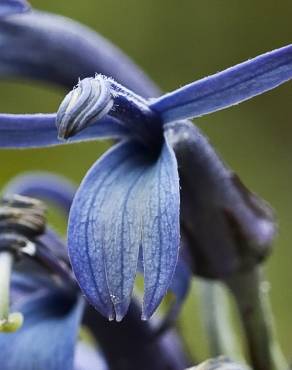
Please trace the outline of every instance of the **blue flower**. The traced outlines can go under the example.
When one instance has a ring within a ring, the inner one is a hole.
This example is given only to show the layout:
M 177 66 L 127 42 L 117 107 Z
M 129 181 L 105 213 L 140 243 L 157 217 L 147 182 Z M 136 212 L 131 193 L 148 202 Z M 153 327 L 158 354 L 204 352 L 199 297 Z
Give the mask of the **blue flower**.
M 25 318 L 24 325 L 18 332 L 11 334 L 0 334 L 0 344 L 2 356 L 1 368 L 4 370 L 10 370 L 14 369 L 25 370 L 33 368 L 57 370 L 58 369 L 73 369 L 75 343 L 77 339 L 81 317 L 83 310 L 83 303 L 80 297 L 75 297 L 71 295 L 66 291 L 55 286 L 49 281 L 45 281 L 51 289 L 44 289 L 43 286 L 44 281 L 41 280 L 37 290 L 35 287 L 37 279 L 32 280 L 32 286 L 30 294 L 28 294 L 28 285 L 26 281 L 30 280 L 24 276 L 20 275 L 17 281 L 12 283 L 12 292 L 16 288 L 22 292 L 22 296 L 18 303 L 13 306 L 22 312 Z M 23 290 L 25 290 L 26 299 L 25 300 Z
M 140 305 L 137 301 L 132 302 L 127 318 L 122 325 L 109 323 L 83 300 L 68 267 L 68 258 L 65 245 L 53 231 L 47 228 L 44 234 L 35 234 L 34 227 L 43 221 L 43 204 L 37 201 L 23 196 L 32 195 L 48 200 L 66 214 L 74 194 L 74 186 L 61 177 L 47 173 L 31 173 L 14 178 L 3 190 L 6 198 L 11 200 L 4 203 L 5 208 L 1 208 L 0 252 L 6 242 L 5 250 L 15 253 L 16 241 L 21 237 L 26 243 L 17 247 L 19 262 L 12 277 L 11 292 L 12 309 L 18 309 L 24 316 L 24 325 L 18 332 L 8 335 L 0 334 L 0 345 L 2 357 L 1 369 L 6 370 L 22 369 L 27 370 L 32 368 L 56 370 L 63 369 L 86 370 L 93 369 L 120 368 L 136 369 L 137 363 L 141 363 L 141 369 L 159 369 L 164 368 L 181 369 L 186 367 L 188 363 L 177 336 L 173 330 L 161 332 L 160 319 L 154 326 L 153 322 L 144 323 L 140 322 Z M 81 323 L 91 331 L 104 355 L 106 360 L 101 357 L 94 347 L 90 347 L 81 341 L 76 341 Z M 182 284 L 186 279 L 180 274 L 178 284 Z M 18 210 L 16 222 L 13 218 L 15 206 Z M 15 191 L 22 196 L 11 196 Z M 175 291 L 182 291 L 181 287 L 175 287 Z M 25 260 L 26 252 L 31 257 Z M 32 246 L 29 253 L 28 243 Z M 30 234 L 33 239 L 26 239 Z M 11 237 L 7 239 L 8 230 Z
M 88 172 L 75 195 L 70 214 L 68 233 L 69 252 L 73 269 L 82 290 L 93 306 L 106 317 L 120 321 L 128 310 L 139 260 L 143 263 L 145 289 L 142 318 L 147 319 L 152 315 L 166 293 L 176 268 L 180 243 L 180 187 L 177 161 L 173 146 L 177 128 L 181 127 L 180 136 L 187 141 L 190 137 L 190 126 L 181 120 L 194 118 L 232 106 L 276 87 L 292 78 L 292 46 L 288 45 L 211 76 L 190 84 L 170 93 L 154 99 L 146 99 L 114 81 L 101 75 L 81 80 L 78 85 L 64 100 L 57 115 L 0 115 L 0 146 L 5 147 L 33 147 L 59 144 L 54 125 L 57 119 L 59 137 L 64 138 L 68 142 L 92 140 L 107 137 L 119 139 L 119 143 L 101 157 Z M 248 231 L 249 237 L 254 238 L 259 245 L 269 244 L 274 233 L 274 225 L 263 217 L 261 228 L 256 237 Z M 16 58 L 15 73 L 19 73 L 23 67 L 21 55 Z M 228 267 L 231 271 L 237 261 L 232 261 Z M 42 70 L 48 80 L 47 65 Z M 33 74 L 32 69 L 26 68 L 24 73 Z M 218 169 L 214 166 L 214 176 L 217 176 Z M 204 142 L 204 149 L 207 153 L 208 144 Z M 135 74 L 136 70 L 132 65 L 128 71 L 132 68 Z M 196 144 L 190 140 L 189 145 Z
M 42 203 L 33 199 L 20 196 L 7 197 L 1 201 L 0 255 L 1 263 L 1 319 L 10 322 L 9 308 L 20 310 L 22 315 L 25 315 L 24 325 L 16 332 L 9 335 L 0 333 L 1 361 L 1 369 L 5 370 L 20 369 L 30 369 L 34 367 L 41 369 L 73 369 L 74 349 L 84 304 L 69 271 L 64 262 L 59 261 L 52 252 L 56 239 L 47 234 L 43 240 L 45 222 L 44 215 L 44 207 Z M 17 269 L 22 272 L 14 273 L 10 284 L 12 264 L 17 261 L 19 262 Z M 48 274 L 48 269 L 55 274 L 55 280 L 51 279 Z M 10 256 L 10 260 L 2 259 L 6 256 Z M 37 260 L 40 265 L 35 265 Z M 8 291 L 11 284 L 11 292 Z M 3 285 L 6 280 L 8 284 Z M 58 274 L 61 270 L 63 274 Z

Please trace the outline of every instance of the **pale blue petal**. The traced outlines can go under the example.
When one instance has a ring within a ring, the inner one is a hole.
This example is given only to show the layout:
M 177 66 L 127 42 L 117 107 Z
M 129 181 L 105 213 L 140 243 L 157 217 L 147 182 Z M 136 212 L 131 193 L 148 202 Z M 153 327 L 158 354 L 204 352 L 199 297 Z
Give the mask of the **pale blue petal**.
M 127 134 L 127 130 L 114 119 L 107 116 L 97 122 L 75 136 L 65 141 L 58 140 L 57 135 L 58 135 L 55 123 L 56 119 L 56 114 L 27 114 L 23 115 L 9 114 L 0 114 L 0 148 L 33 148 L 50 146 L 98 139 L 113 138 L 119 138 L 124 136 Z
M 71 89 L 77 82 L 79 78 L 91 77 L 98 73 L 110 76 L 137 93 L 146 97 L 157 96 L 158 90 L 143 72 L 120 50 L 107 40 L 92 30 L 75 21 L 61 16 L 38 11 L 34 11 L 27 14 L 0 21 L 0 50 L 6 50 L 0 53 L 0 77 L 26 77 L 58 84 Z
M 169 328 L 175 321 L 180 312 L 182 306 L 186 298 L 189 291 L 192 276 L 192 272 L 189 265 L 181 255 L 180 255 L 178 259 L 174 275 L 168 290 L 173 296 L 174 299 L 164 316 L 159 326 L 159 331 L 163 331 Z M 138 272 L 143 274 L 143 257 L 141 252 L 138 261 Z M 182 245 L 179 250 L 182 251 Z
M 25 319 L 23 327 L 17 332 L 12 334 L 0 334 L 1 362 L 1 370 L 30 370 L 34 369 L 41 370 L 72 370 L 73 366 L 74 352 L 83 306 L 82 301 L 71 297 L 66 297 L 66 293 L 62 291 L 56 291 L 39 296 L 35 296 L 23 304 L 16 308 L 24 314 Z
M 179 193 L 177 169 L 174 155 L 165 142 L 159 159 L 150 158 L 145 149 L 140 145 L 133 142 L 125 142 L 115 147 L 104 155 L 91 169 L 83 181 L 73 201 L 69 222 L 68 239 L 69 252 L 74 272 L 81 288 L 90 302 L 106 317 L 120 321 L 126 313 L 129 305 L 137 268 L 139 249 L 143 247 L 145 275 L 145 297 L 144 316 L 149 318 L 165 294 L 170 283 L 176 265 L 179 241 Z
M 151 174 L 152 180 L 151 187 L 148 196 L 147 202 L 143 202 L 148 206 L 144 208 L 145 218 L 153 222 L 145 222 L 143 230 L 144 240 L 142 245 L 143 253 L 144 281 L 145 292 L 144 297 L 142 318 L 147 319 L 152 315 L 166 293 L 172 279 L 177 263 L 180 238 L 179 213 L 180 205 L 179 182 L 177 164 L 173 150 L 169 146 L 166 141 L 161 152 L 159 160 L 153 169 Z
M 21 13 L 26 11 L 30 9 L 30 7 L 28 3 L 24 0 L 1 0 L 0 3 L 0 17 L 1 17 L 18 13 Z
M 192 272 L 189 265 L 181 255 L 180 255 L 178 259 L 175 271 L 173 278 L 169 287 L 169 291 L 174 297 L 174 302 L 170 306 L 163 319 L 163 322 L 160 324 L 161 330 L 168 328 L 175 320 L 180 311 L 181 307 L 185 300 L 188 293 L 191 281 L 192 276 Z M 140 252 L 138 262 L 138 267 L 137 269 L 139 273 L 143 274 L 143 256 Z M 179 250 L 182 251 L 182 245 Z
M 292 78 L 292 45 L 287 46 L 259 56 L 221 72 L 192 83 L 159 98 L 150 106 L 162 115 L 164 122 L 171 122 L 182 119 L 189 118 L 193 118 L 226 108 L 239 103 L 276 87 Z

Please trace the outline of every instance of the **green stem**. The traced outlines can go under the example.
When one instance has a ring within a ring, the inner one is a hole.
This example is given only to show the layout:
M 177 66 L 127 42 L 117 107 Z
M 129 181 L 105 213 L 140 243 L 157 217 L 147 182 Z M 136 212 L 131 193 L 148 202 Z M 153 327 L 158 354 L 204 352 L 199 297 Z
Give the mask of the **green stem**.
M 9 295 L 10 287 L 10 282 L 11 272 L 13 264 L 14 259 L 12 254 L 8 252 L 3 252 L 1 253 L 0 254 L 0 322 L 3 321 L 7 321 L 9 316 L 10 294 Z
M 14 258 L 12 254 L 8 252 L 1 252 L 0 255 L 0 332 L 13 332 L 19 329 L 22 325 L 23 321 L 23 317 L 21 313 L 10 313 L 10 282 L 12 269 L 14 261 Z
M 226 292 L 222 284 L 212 281 L 202 280 L 200 283 L 200 291 L 202 306 L 202 313 L 204 324 L 208 338 L 211 357 L 214 357 L 224 355 L 239 361 L 243 360 L 239 344 L 232 326 L 231 320 L 229 303 Z
M 249 354 L 252 366 L 254 370 L 283 370 L 288 369 L 288 365 L 282 353 L 278 342 L 275 337 L 274 322 L 268 295 L 268 287 L 267 282 L 262 279 L 262 274 L 259 268 L 255 268 L 250 272 L 236 275 L 226 282 L 233 294 L 237 304 L 247 342 Z

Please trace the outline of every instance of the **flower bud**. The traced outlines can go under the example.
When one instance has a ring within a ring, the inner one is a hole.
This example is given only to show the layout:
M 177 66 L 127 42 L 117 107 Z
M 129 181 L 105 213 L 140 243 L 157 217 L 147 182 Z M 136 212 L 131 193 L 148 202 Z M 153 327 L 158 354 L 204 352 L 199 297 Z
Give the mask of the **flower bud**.
M 107 114 L 111 109 L 113 105 L 113 100 L 109 82 L 103 75 L 98 75 L 94 78 L 87 78 L 80 80 L 77 86 L 71 91 L 67 95 L 61 104 L 57 114 L 57 118 L 56 123 L 58 131 L 58 137 L 61 139 L 66 139 L 77 134 L 79 132 L 95 122 Z
M 177 122 L 165 126 L 166 135 L 176 154 L 180 176 L 181 194 L 181 209 L 182 231 L 187 243 L 194 273 L 207 278 L 224 279 L 235 273 L 249 271 L 270 253 L 272 242 L 277 230 L 273 213 L 268 205 L 244 186 L 236 175 L 228 169 L 206 139 L 195 126 L 186 122 Z

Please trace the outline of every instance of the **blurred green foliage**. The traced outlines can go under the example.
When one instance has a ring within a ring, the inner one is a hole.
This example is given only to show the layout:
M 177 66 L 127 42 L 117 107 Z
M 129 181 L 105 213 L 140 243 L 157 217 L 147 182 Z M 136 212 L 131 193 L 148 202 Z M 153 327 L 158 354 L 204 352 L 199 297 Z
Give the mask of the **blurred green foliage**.
M 270 50 L 290 43 L 292 38 L 292 0 L 247 0 L 243 1 L 229 0 L 84 0 L 80 1 L 58 0 L 35 1 L 31 4 L 42 9 L 59 13 L 76 19 L 90 26 L 111 40 L 132 57 L 166 91 Z M 280 227 L 274 253 L 267 264 L 268 275 L 272 286 L 271 295 L 279 336 L 285 352 L 291 354 L 292 332 L 290 304 L 292 300 L 291 278 L 292 249 L 290 241 L 292 237 L 291 193 L 292 185 L 292 114 L 291 109 L 292 85 L 289 83 L 254 100 L 198 120 L 197 124 L 203 129 L 224 159 L 240 176 L 245 184 L 272 204 L 278 216 Z M 109 144 L 99 142 L 41 150 L 19 151 L 0 151 L 0 179 L 1 185 L 21 171 L 40 169 L 61 173 L 79 182 L 89 167 Z M 48 112 L 55 111 L 63 95 L 62 91 L 26 82 L 0 82 L 1 112 Z M 190 323 L 188 333 L 197 339 L 197 329 L 188 307 Z

